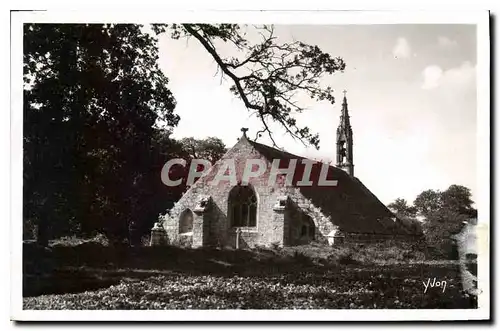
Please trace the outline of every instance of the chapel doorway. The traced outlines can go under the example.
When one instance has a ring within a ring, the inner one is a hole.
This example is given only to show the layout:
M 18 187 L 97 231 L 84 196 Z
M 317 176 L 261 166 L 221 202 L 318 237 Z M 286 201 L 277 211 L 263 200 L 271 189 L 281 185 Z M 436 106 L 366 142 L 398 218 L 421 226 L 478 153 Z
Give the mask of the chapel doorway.
M 310 216 L 302 212 L 301 215 L 301 221 L 299 224 L 299 240 L 301 244 L 306 244 L 311 242 L 315 240 L 316 230 L 316 228 L 314 222 Z
M 189 209 L 185 209 L 181 214 L 179 218 L 179 234 L 192 234 L 193 230 L 193 221 L 194 217 L 193 212 Z

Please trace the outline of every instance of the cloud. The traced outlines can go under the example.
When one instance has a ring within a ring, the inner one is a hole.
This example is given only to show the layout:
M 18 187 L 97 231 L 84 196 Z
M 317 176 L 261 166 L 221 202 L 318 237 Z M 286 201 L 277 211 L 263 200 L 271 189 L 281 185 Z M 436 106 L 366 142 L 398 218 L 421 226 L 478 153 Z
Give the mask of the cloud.
M 435 65 L 430 65 L 432 66 L 427 66 L 423 71 L 423 75 L 424 81 L 422 87 L 422 89 L 432 89 L 437 87 L 440 83 L 440 81 L 443 75 L 443 71 L 440 67 Z
M 438 39 L 438 45 L 443 48 L 450 48 L 454 47 L 458 45 L 457 41 L 456 41 L 444 36 L 439 36 Z
M 476 73 L 476 66 L 472 66 L 472 64 L 468 61 L 462 63 L 459 67 L 451 68 L 445 71 L 440 67 L 436 65 L 432 65 L 428 66 L 424 69 L 422 73 L 423 79 L 422 89 L 427 89 L 427 90 L 436 88 L 440 86 L 454 86 L 454 87 L 467 85 L 469 83 L 474 81 Z
M 410 57 L 411 53 L 411 48 L 409 43 L 405 38 L 399 37 L 401 38 L 398 38 L 397 42 L 392 51 L 394 57 L 397 58 L 406 58 Z

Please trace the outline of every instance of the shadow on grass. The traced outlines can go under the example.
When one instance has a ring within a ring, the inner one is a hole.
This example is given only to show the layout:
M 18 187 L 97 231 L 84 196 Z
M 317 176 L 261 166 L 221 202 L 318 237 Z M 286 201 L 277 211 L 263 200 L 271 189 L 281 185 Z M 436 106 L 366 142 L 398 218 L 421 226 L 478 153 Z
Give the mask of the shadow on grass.
M 330 286 L 338 290 L 338 294 L 335 298 L 319 293 L 318 300 L 327 300 L 320 305 L 332 308 L 349 307 L 350 296 L 341 293 L 353 290 L 363 293 L 358 298 L 358 305 L 370 308 L 369 302 L 393 302 L 402 296 L 412 295 L 411 301 L 417 308 L 469 308 L 474 306 L 460 296 L 460 281 L 458 265 L 405 264 L 383 265 L 353 263 L 356 261 L 338 259 L 344 255 L 330 257 L 319 247 L 314 255 L 304 251 L 309 248 L 274 250 L 261 248 L 252 250 L 193 249 L 174 247 L 150 247 L 106 246 L 96 243 L 86 243 L 81 245 L 71 246 L 56 245 L 49 248 L 41 248 L 29 243 L 23 246 L 23 293 L 25 297 L 46 294 L 76 293 L 106 288 L 127 279 L 139 280 L 161 275 L 207 275 L 223 277 L 241 276 L 275 282 L 282 285 L 291 284 L 295 285 Z M 439 279 L 447 279 L 451 282 L 445 297 L 437 291 L 424 295 L 422 282 L 435 277 Z M 252 292 L 245 295 L 243 308 L 266 308 L 267 302 Z M 293 298 L 299 301 L 303 299 L 301 294 L 297 293 Z M 262 292 L 270 298 L 277 294 L 265 292 Z M 278 296 L 275 300 L 281 301 L 290 299 Z M 222 295 L 208 290 L 205 294 Z M 282 302 L 282 306 L 289 304 Z
M 301 256 L 295 256 L 281 255 L 275 251 L 263 249 L 255 250 L 225 250 L 205 248 L 201 249 L 194 249 L 174 247 L 136 247 L 120 246 L 116 247 L 106 246 L 96 243 L 86 243 L 81 245 L 71 246 L 54 246 L 47 248 L 38 247 L 34 244 L 25 244 L 23 248 L 23 296 L 32 296 L 47 294 L 76 293 L 110 286 L 125 278 L 142 279 L 164 273 L 177 273 L 189 275 L 210 275 L 217 276 L 252 275 L 256 276 L 277 274 L 288 272 L 303 271 L 305 267 L 314 265 L 310 260 Z

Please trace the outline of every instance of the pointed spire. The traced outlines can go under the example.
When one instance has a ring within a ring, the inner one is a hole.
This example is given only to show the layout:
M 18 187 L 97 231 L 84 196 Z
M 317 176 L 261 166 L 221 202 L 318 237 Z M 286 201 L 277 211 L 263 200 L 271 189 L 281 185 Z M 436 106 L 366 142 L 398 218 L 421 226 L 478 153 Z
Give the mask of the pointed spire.
M 348 90 L 343 90 L 344 98 L 343 97 L 342 109 L 340 117 L 340 121 L 339 125 L 337 129 L 337 166 L 345 170 L 348 174 L 352 176 L 354 175 L 353 168 L 353 140 L 352 129 L 350 123 L 350 117 L 348 111 L 348 106 L 346 94 Z
M 344 88 L 343 92 L 344 96 L 342 105 L 341 122 L 342 122 L 341 125 L 342 125 L 348 129 L 350 129 L 350 124 L 348 110 L 347 96 L 346 98 L 347 89 L 346 91 Z

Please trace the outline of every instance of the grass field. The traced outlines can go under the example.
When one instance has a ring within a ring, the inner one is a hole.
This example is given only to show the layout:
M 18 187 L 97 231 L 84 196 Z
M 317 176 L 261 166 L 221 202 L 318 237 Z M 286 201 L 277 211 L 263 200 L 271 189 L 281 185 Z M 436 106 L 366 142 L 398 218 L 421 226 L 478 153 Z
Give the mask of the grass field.
M 373 250 L 366 247 L 348 248 L 336 248 L 317 246 L 307 246 L 275 250 L 266 249 L 250 250 L 188 249 L 164 247 L 113 248 L 94 243 L 86 243 L 75 246 L 56 246 L 43 250 L 33 247 L 24 247 L 24 309 L 241 309 L 342 309 L 365 308 L 476 308 L 475 300 L 462 295 L 458 265 L 451 261 L 400 260 L 405 252 L 390 250 L 390 254 L 377 249 L 377 254 L 392 255 L 384 263 L 368 253 Z M 439 287 L 429 288 L 425 291 L 424 282 L 435 279 L 446 284 L 446 288 Z

